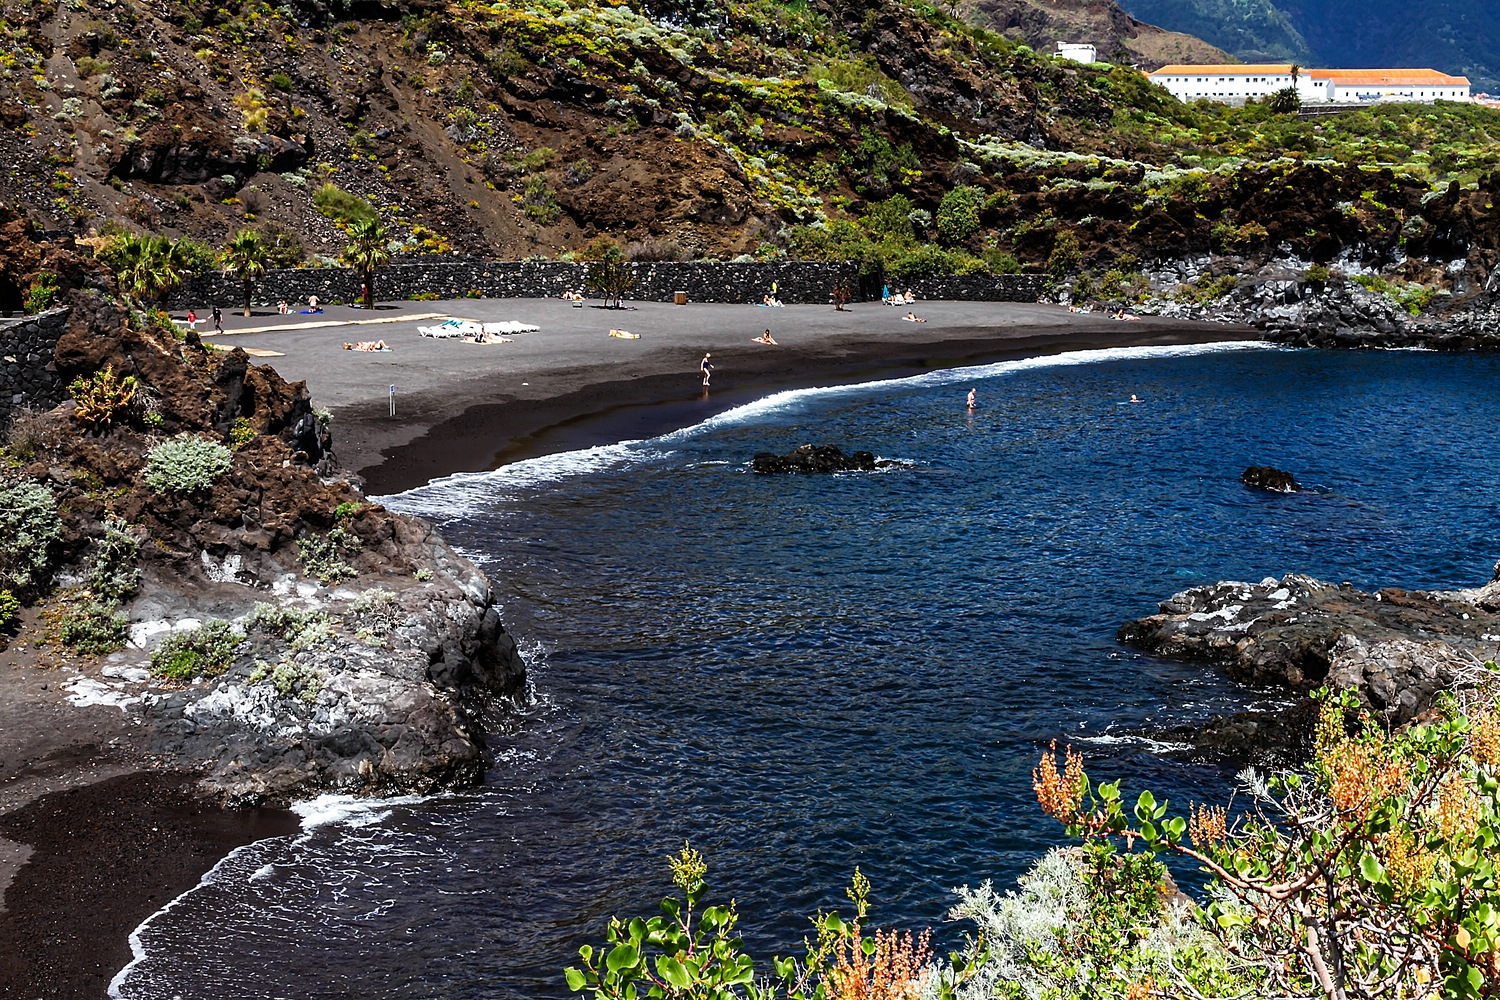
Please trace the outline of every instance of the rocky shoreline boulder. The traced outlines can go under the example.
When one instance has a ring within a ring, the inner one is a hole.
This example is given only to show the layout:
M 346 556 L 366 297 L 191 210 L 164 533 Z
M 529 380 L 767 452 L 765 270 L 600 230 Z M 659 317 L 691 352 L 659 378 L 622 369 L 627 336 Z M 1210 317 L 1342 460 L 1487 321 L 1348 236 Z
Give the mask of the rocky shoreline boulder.
M 1301 695 L 1320 687 L 1351 690 L 1383 725 L 1401 726 L 1432 707 L 1439 692 L 1475 685 L 1500 652 L 1500 565 L 1495 577 L 1486 587 L 1468 591 L 1427 592 L 1385 588 L 1372 594 L 1295 573 L 1254 583 L 1226 582 L 1186 590 L 1161 603 L 1158 614 L 1124 624 L 1117 633 L 1120 641 L 1155 655 L 1222 665 L 1233 679 L 1262 688 L 1277 688 Z

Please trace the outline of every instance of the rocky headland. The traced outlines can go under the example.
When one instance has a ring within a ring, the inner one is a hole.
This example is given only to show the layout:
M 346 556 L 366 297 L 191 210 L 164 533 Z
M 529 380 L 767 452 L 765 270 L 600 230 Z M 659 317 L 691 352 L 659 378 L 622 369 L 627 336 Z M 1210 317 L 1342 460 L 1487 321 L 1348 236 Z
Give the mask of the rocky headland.
M 69 665 L 75 700 L 116 705 L 135 721 L 136 746 L 152 764 L 195 773 L 202 792 L 227 805 L 281 803 L 331 790 L 372 795 L 432 791 L 474 783 L 482 777 L 485 722 L 524 692 L 525 668 L 499 620 L 487 579 L 425 523 L 369 503 L 352 477 L 339 471 L 325 412 L 314 411 L 305 383 L 288 384 L 269 368 L 252 366 L 243 350 L 219 350 L 117 304 L 108 287 L 89 279 L 66 295 L 67 329 L 56 346 L 55 371 L 76 397 L 49 411 L 21 409 L 14 414 L 4 489 L 32 506 L 12 518 L 2 560 L 6 586 L 24 606 L 5 638 L 12 658 L 43 668 Z M 194 463 L 223 463 L 196 481 Z
M 1255 583 L 1226 581 L 1186 590 L 1160 603 L 1160 613 L 1124 624 L 1117 635 L 1121 642 L 1155 655 L 1216 665 L 1236 680 L 1261 689 L 1286 692 L 1292 700 L 1285 709 L 1247 713 L 1166 731 L 1165 736 L 1207 752 L 1249 759 L 1297 755 L 1311 735 L 1312 710 L 1307 696 L 1319 687 L 1352 691 L 1381 726 L 1398 727 L 1432 709 L 1441 692 L 1475 688 L 1496 678 L 1492 663 L 1500 653 L 1500 568 L 1488 584 L 1474 589 L 1430 592 L 1385 588 L 1371 593 L 1293 573 Z

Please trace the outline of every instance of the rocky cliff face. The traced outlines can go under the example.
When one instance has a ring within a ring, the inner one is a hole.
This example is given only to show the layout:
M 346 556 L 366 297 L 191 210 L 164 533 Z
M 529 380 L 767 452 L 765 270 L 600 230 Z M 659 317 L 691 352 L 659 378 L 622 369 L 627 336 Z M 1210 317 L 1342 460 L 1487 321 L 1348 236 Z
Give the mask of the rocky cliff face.
M 314 411 L 305 383 L 288 384 L 269 368 L 250 365 L 243 351 L 219 351 L 122 307 L 91 277 L 65 292 L 68 328 L 57 343 L 53 365 L 61 382 L 96 380 L 102 370 L 133 381 L 133 396 L 120 392 L 107 421 L 89 421 L 74 398 L 48 412 L 21 412 L 4 451 L 9 466 L 0 488 L 33 503 L 14 538 L 0 539 L 0 571 L 12 589 L 21 560 L 29 567 L 24 599 L 36 604 L 0 637 L 38 666 L 66 663 L 82 670 L 76 696 L 118 704 L 138 720 L 139 750 L 167 766 L 199 772 L 202 789 L 230 805 L 276 802 L 332 790 L 363 794 L 426 792 L 474 783 L 484 774 L 484 729 L 525 695 L 525 667 L 500 622 L 487 579 L 425 523 L 373 505 L 337 466 L 326 416 Z M 187 441 L 223 456 L 223 470 L 192 487 L 164 485 L 147 472 L 166 444 Z M 116 630 L 128 623 L 129 641 L 121 644 Z
M 1140 62 L 1148 71 L 1167 63 L 1220 63 L 1230 60 L 1226 52 L 1195 36 L 1160 28 L 1133 17 L 1112 0 L 975 0 L 967 13 L 971 20 L 993 30 L 1023 39 L 1041 51 L 1054 51 L 1056 41 L 1094 44 L 1100 60 Z

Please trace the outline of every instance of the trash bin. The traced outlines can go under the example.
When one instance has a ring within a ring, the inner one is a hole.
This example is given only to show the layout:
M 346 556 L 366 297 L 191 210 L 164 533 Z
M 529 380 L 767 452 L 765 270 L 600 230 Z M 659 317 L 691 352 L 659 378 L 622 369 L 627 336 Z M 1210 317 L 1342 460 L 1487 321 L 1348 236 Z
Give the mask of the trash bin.
M 674 291 L 674 305 L 687 305 L 687 291 Z

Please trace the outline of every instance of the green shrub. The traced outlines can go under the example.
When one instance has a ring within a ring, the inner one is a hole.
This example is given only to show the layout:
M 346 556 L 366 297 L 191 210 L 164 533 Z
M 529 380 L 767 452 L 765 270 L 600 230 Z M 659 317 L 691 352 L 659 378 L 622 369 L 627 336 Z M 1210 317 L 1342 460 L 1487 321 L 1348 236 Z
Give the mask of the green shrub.
M 1081 264 L 1082 258 L 1081 249 L 1076 234 L 1069 230 L 1063 230 L 1056 235 L 1053 246 L 1046 263 L 1046 274 L 1053 283 L 1060 283 Z
M 112 605 L 96 601 L 86 601 L 68 607 L 60 625 L 59 639 L 66 646 L 81 654 L 89 656 L 103 656 L 125 647 L 129 637 L 128 619 Z
M 1353 281 L 1370 291 L 1384 295 L 1406 311 L 1409 315 L 1416 316 L 1429 305 L 1435 292 L 1434 288 L 1417 283 L 1411 283 L 1374 276 L 1354 276 Z
M 111 364 L 88 376 L 79 375 L 69 384 L 68 391 L 77 404 L 74 413 L 75 419 L 96 431 L 108 428 L 117 414 L 130 405 L 138 389 L 138 381 L 135 376 L 116 377 Z
M 550 225 L 560 217 L 561 210 L 555 199 L 554 193 L 547 184 L 545 176 L 538 174 L 530 177 L 526 182 L 520 201 L 525 216 L 541 225 Z
M 0 631 L 11 631 L 18 622 L 21 605 L 19 600 L 8 590 L 0 590 Z
M 361 501 L 344 501 L 335 506 L 334 515 L 336 521 L 340 521 L 359 515 L 369 506 Z
M 985 251 L 984 258 L 986 264 L 993 274 L 1014 274 L 1021 272 L 1021 265 L 1018 259 L 1011 253 L 994 248 L 990 248 Z
M 0 586 L 23 599 L 29 599 L 43 591 L 50 581 L 56 547 L 62 538 L 62 527 L 54 496 L 45 486 L 23 481 L 0 485 Z
M 342 527 L 335 527 L 324 536 L 305 534 L 298 539 L 300 559 L 305 570 L 326 584 L 331 585 L 343 580 L 357 576 L 357 571 L 345 561 L 343 557 L 355 555 L 363 548 L 359 538 Z
M 880 237 L 891 237 L 901 240 L 908 240 L 914 237 L 911 215 L 914 207 L 909 198 L 901 194 L 896 194 L 869 208 L 862 219 L 864 226 L 873 234 Z
M 257 630 L 283 640 L 293 649 L 304 649 L 333 638 L 333 620 L 327 613 L 318 611 L 302 611 L 297 609 L 259 602 L 255 606 L 246 623 L 247 629 Z
M 229 434 L 232 448 L 237 451 L 256 438 L 257 432 L 246 417 L 237 417 L 233 422 Z
M 146 483 L 159 493 L 191 493 L 210 488 L 232 465 L 232 453 L 223 445 L 188 433 L 184 433 L 156 446 L 149 452 L 143 476 Z
M 345 191 L 329 181 L 321 186 L 315 193 L 312 200 L 315 208 L 326 217 L 346 225 L 351 225 L 357 222 L 373 222 L 377 217 L 374 209 L 367 200 L 359 196 Z
M 1264 226 L 1257 222 L 1250 222 L 1237 227 L 1222 218 L 1210 228 L 1210 244 L 1218 253 L 1232 253 L 1255 249 L 1265 244 L 1269 237 L 1269 233 Z
M 526 154 L 521 161 L 522 165 L 526 170 L 535 172 L 547 168 L 556 158 L 556 151 L 552 147 L 541 146 Z
M 150 655 L 150 670 L 153 676 L 174 680 L 188 680 L 195 676 L 213 677 L 222 674 L 232 665 L 234 653 L 245 637 L 230 623 L 220 620 L 212 620 L 193 630 L 169 633 Z
M 1331 271 L 1326 265 L 1315 263 L 1307 268 L 1304 273 L 1304 278 L 1307 282 L 1320 285 L 1326 284 L 1331 278 Z
M 989 269 L 983 260 L 960 250 L 943 248 L 933 244 L 922 244 L 910 249 L 883 247 L 889 254 L 885 261 L 885 272 L 890 278 L 902 280 L 930 276 L 983 273 Z
M 1086 301 L 1093 297 L 1097 288 L 1092 272 L 1088 270 L 1082 270 L 1074 277 L 1071 297 L 1074 302 L 1081 302 Z
M 40 272 L 28 288 L 23 305 L 26 313 L 39 313 L 53 306 L 59 291 L 57 275 L 50 272 Z
M 980 215 L 983 193 L 978 187 L 964 185 L 952 189 L 942 198 L 936 218 L 936 226 L 939 238 L 951 244 L 964 243 L 980 229 Z
M 121 603 L 135 594 L 139 588 L 141 572 L 136 563 L 139 552 L 139 542 L 129 531 L 129 525 L 122 521 L 106 520 L 102 534 L 95 540 L 93 552 L 86 566 L 86 586 L 95 597 L 113 604 Z

